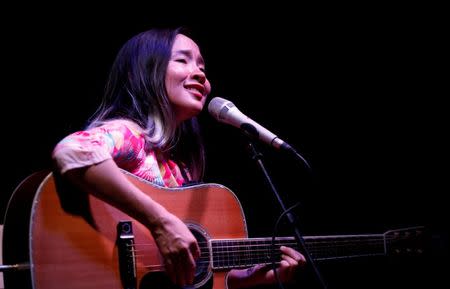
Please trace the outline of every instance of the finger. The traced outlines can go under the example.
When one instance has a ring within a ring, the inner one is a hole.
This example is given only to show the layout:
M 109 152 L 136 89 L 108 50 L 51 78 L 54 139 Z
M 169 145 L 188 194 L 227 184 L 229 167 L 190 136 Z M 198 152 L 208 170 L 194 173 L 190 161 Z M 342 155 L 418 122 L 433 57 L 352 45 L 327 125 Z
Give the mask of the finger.
M 298 266 L 298 261 L 293 258 L 292 257 L 288 255 L 282 254 L 282 256 L 281 256 L 283 261 L 287 262 L 289 266 Z
M 190 247 L 190 251 L 194 259 L 196 260 L 200 257 L 201 253 L 200 247 L 199 246 L 197 242 L 192 242 L 194 243 L 191 243 Z
M 189 284 L 193 284 L 194 280 L 195 274 L 196 265 L 194 257 L 189 251 L 186 260 L 186 279 L 188 283 Z
M 285 282 L 287 280 L 289 273 L 290 263 L 285 260 L 281 260 L 279 264 L 279 267 L 276 269 L 278 277 L 282 282 Z
M 177 280 L 175 272 L 173 263 L 171 259 L 170 258 L 166 258 L 165 261 L 165 271 L 168 276 L 173 284 L 177 284 Z
M 284 254 L 290 257 L 296 261 L 300 264 L 302 264 L 306 263 L 306 260 L 304 256 L 299 252 L 292 248 L 284 246 L 281 246 L 280 249 Z
M 290 267 L 290 265 L 289 261 L 288 261 L 284 259 L 282 259 L 279 264 L 279 270 L 284 270 Z
M 188 275 L 187 270 L 185 265 L 186 263 L 185 259 L 187 258 L 181 255 L 179 255 L 176 257 L 175 276 L 176 280 L 176 284 L 182 287 L 186 285 L 188 280 Z
M 299 267 L 299 264 L 303 264 L 301 263 L 300 263 L 295 259 L 290 256 L 282 254 L 282 262 L 286 264 L 286 266 L 282 268 L 280 268 L 280 272 L 282 269 L 282 273 L 279 275 L 283 275 L 283 280 L 287 282 L 290 282 L 294 280 L 296 272 Z
M 184 264 L 183 260 L 179 254 L 179 253 L 174 252 L 170 252 L 165 258 L 166 270 L 167 275 L 169 276 L 171 280 L 174 285 L 183 286 L 185 285 L 184 274 L 185 270 L 183 264 Z

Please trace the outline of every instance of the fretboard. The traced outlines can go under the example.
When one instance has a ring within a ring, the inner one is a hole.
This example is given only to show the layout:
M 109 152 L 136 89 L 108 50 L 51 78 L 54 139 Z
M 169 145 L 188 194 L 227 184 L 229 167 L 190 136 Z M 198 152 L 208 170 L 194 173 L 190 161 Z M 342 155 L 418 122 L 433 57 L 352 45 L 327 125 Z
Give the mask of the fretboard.
M 275 239 L 274 246 L 272 246 L 272 238 L 231 239 L 216 239 L 210 240 L 211 255 L 212 265 L 213 269 L 227 269 L 247 267 L 258 264 L 268 264 L 272 263 L 272 252 L 276 263 L 282 258 L 278 248 L 282 245 L 292 247 L 300 251 L 299 247 L 294 237 L 279 237 Z M 385 255 L 386 253 L 385 239 L 383 234 L 370 234 L 368 235 L 353 235 L 311 236 L 304 237 L 306 246 L 311 256 L 315 260 L 321 260 L 364 256 Z

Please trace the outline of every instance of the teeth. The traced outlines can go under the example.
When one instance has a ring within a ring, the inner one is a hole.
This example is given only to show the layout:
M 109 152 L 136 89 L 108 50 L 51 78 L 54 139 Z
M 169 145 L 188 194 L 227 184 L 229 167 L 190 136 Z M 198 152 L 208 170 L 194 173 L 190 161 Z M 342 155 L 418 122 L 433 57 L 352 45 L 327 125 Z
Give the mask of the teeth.
M 190 90 L 200 93 L 200 91 L 198 89 L 190 87 L 190 88 L 187 89 Z

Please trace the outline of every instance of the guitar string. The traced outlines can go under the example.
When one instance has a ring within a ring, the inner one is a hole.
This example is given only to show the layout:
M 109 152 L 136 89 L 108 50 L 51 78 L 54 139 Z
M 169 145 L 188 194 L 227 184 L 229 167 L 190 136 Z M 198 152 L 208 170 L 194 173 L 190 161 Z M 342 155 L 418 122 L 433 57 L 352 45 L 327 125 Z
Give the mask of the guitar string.
M 341 240 L 337 239 L 331 240 L 326 240 L 329 238 L 325 238 L 321 240 L 311 240 L 306 239 L 307 246 L 308 245 L 324 244 L 328 245 L 331 243 L 343 243 L 366 242 L 371 242 L 384 241 L 388 242 L 394 240 L 400 241 L 409 239 L 410 237 L 401 238 L 395 237 L 387 237 L 385 238 L 381 236 L 376 237 L 369 238 L 365 237 L 353 237 L 349 240 L 348 238 Z M 242 245 L 242 243 L 252 245 L 254 244 L 257 245 L 271 244 L 271 241 L 266 239 L 262 240 L 244 239 L 212 239 L 214 240 L 203 242 L 205 241 L 196 242 L 200 245 L 213 243 L 214 244 L 224 244 L 228 243 L 230 244 Z M 282 240 L 276 240 L 277 243 L 281 243 L 281 245 L 285 244 L 293 244 L 291 243 L 286 243 L 291 241 L 295 244 L 293 237 L 292 239 Z M 138 243 L 143 246 L 146 245 L 152 246 L 150 245 L 155 245 L 155 243 Z
M 258 264 L 270 264 L 273 262 L 269 261 L 269 253 L 267 250 L 266 254 L 258 256 L 253 256 L 249 259 L 240 257 L 238 258 L 233 258 L 219 259 L 215 258 L 213 261 L 214 267 L 219 268 L 232 268 L 247 267 Z M 206 257 L 202 258 L 201 256 L 196 262 L 197 265 L 210 265 L 210 258 Z M 144 268 L 148 268 L 152 270 L 164 268 L 166 267 L 163 265 L 143 265 Z M 380 254 L 356 254 L 349 256 L 343 256 L 348 258 L 352 257 L 365 256 L 376 256 Z M 342 256 L 335 256 L 337 257 L 329 257 L 325 259 L 335 259 L 342 258 Z M 141 257 L 145 255 L 136 255 Z M 276 262 L 277 265 L 280 262 Z
M 327 248 L 328 251 L 335 249 L 340 249 L 348 247 L 348 251 L 353 248 L 348 246 L 349 245 L 369 246 L 383 246 L 384 248 L 385 243 L 383 239 L 374 239 L 368 240 L 367 239 L 363 240 L 343 241 L 322 242 L 314 244 L 307 244 L 311 250 L 321 251 L 323 248 Z M 232 251 L 236 248 L 242 248 L 245 250 L 263 248 L 263 249 L 269 246 L 269 244 L 262 243 L 252 244 L 235 244 L 229 245 L 221 243 L 213 245 L 213 251 L 219 254 L 221 253 L 236 252 L 236 251 Z M 282 246 L 280 245 L 290 246 L 295 248 L 298 245 L 294 242 L 289 243 L 276 244 Z M 200 242 L 199 245 L 201 249 L 209 250 L 209 246 L 202 246 L 206 244 L 205 242 Z M 155 244 L 148 243 L 146 244 L 135 244 L 135 246 L 155 246 Z M 134 250 L 137 252 L 140 250 Z M 239 249 L 237 252 L 241 252 Z
M 255 263 L 254 260 L 258 260 L 256 263 L 260 264 L 264 263 L 268 264 L 269 248 L 263 249 L 262 250 L 244 251 L 233 251 L 215 252 L 219 253 L 218 258 L 214 258 L 214 262 L 220 266 L 221 265 L 225 266 L 230 264 L 229 263 L 231 260 L 240 264 L 235 264 L 236 265 L 248 266 L 251 260 L 250 265 Z M 198 258 L 197 264 L 209 264 L 210 262 L 209 254 L 207 254 L 208 256 Z M 136 254 L 135 257 L 142 257 L 146 255 L 140 254 Z M 147 265 L 147 267 L 157 267 L 161 265 Z M 201 248 L 206 249 L 206 253 L 210 253 L 209 252 L 209 248 Z M 240 256 L 232 253 L 244 253 L 244 255 L 240 254 Z M 355 254 L 351 256 L 363 255 L 363 254 Z M 225 256 L 220 256 L 220 253 L 227 255 Z M 228 264 L 219 264 L 225 262 Z M 203 260 L 207 260 L 207 262 L 201 261 Z M 222 260 L 221 257 L 226 257 Z M 371 255 L 378 255 L 376 254 L 369 254 Z M 140 251 L 139 249 L 134 251 Z M 246 264 L 241 264 L 243 262 Z M 368 254 L 364 254 L 364 255 L 368 255 Z
M 244 251 L 248 251 L 248 249 L 252 249 L 253 251 L 257 251 L 260 249 L 270 249 L 270 244 L 245 245 L 238 245 L 240 244 L 232 246 L 213 246 L 212 250 L 216 253 L 240 252 Z M 345 248 L 352 249 L 352 247 L 347 246 L 350 244 L 356 247 L 377 246 L 384 246 L 384 242 L 373 241 L 371 242 L 359 242 L 335 243 L 327 243 L 326 246 L 318 246 L 310 245 L 310 250 L 328 248 L 326 249 L 341 248 L 339 249 Z M 298 244 L 293 242 L 294 243 L 290 243 L 276 244 L 280 246 L 285 246 L 297 248 Z M 136 244 L 135 247 L 156 246 L 153 244 Z M 200 250 L 209 251 L 211 247 L 207 246 L 200 246 Z M 135 253 L 144 250 L 142 249 L 134 249 Z
M 331 245 L 345 246 L 349 244 L 366 244 L 370 245 L 377 244 L 384 244 L 385 242 L 391 240 L 386 240 L 382 238 L 376 239 L 369 239 L 347 240 L 329 241 L 309 242 L 306 244 L 312 248 L 316 248 L 327 247 Z M 238 247 L 263 247 L 270 246 L 270 242 L 238 242 L 234 241 L 232 242 L 212 242 L 212 247 L 215 249 L 225 248 L 225 249 Z M 135 243 L 134 247 L 135 246 L 156 246 L 156 243 Z M 285 242 L 275 244 L 288 246 L 294 245 L 296 247 L 297 243 L 293 241 L 291 242 Z M 198 242 L 199 246 L 202 247 L 209 248 L 210 242 Z M 128 246 L 133 246 L 132 244 Z
M 234 265 L 248 266 L 254 263 L 254 260 L 257 259 L 259 264 L 268 263 L 269 249 L 265 240 L 259 241 L 259 243 L 246 243 L 247 242 L 253 242 L 248 240 L 237 241 L 235 240 L 224 240 L 212 242 L 218 246 L 213 246 L 213 249 L 215 256 L 212 261 L 219 265 L 226 266 L 232 261 L 239 263 Z M 364 238 L 357 238 L 354 240 L 336 240 L 332 241 L 326 240 L 318 241 L 314 241 L 310 244 L 312 253 L 324 253 L 323 246 L 314 246 L 314 243 L 323 245 L 326 244 L 328 253 L 332 252 L 336 255 L 340 255 L 336 251 L 349 244 L 371 246 L 375 245 L 382 246 L 384 250 L 385 241 L 398 240 L 398 237 L 386 238 L 378 235 L 376 239 Z M 199 242 L 201 252 L 205 252 L 208 256 L 200 257 L 197 262 L 199 264 L 209 264 L 210 262 L 209 251 L 210 247 L 201 245 L 210 244 L 210 242 Z M 285 242 L 276 245 L 282 245 L 295 247 L 298 245 L 294 242 Z M 146 265 L 145 267 L 151 268 L 164 267 L 160 265 Z M 373 254 L 352 254 L 352 256 L 380 255 L 372 253 Z M 348 248 L 347 252 L 339 252 L 339 253 L 348 255 L 350 251 L 356 248 Z M 155 245 L 153 244 L 134 244 L 136 246 Z M 143 250 L 132 249 L 131 252 L 140 252 Z M 143 254 L 136 254 L 135 257 L 141 257 L 146 256 Z M 236 248 L 242 248 L 246 250 L 233 250 Z M 336 245 L 333 247 L 327 247 L 331 245 Z M 232 243 L 231 247 L 228 243 Z M 330 257 L 333 258 L 340 258 L 338 257 Z M 245 245 L 239 243 L 245 243 Z M 228 264 L 222 264 L 226 262 Z M 202 260 L 207 260 L 206 262 Z
M 397 238 L 387 238 L 380 237 L 371 239 L 365 238 L 356 239 L 352 240 L 332 240 L 310 241 L 306 241 L 307 245 L 313 246 L 322 245 L 337 244 L 356 243 L 354 242 L 360 243 L 365 242 L 363 243 L 384 242 L 388 242 L 394 240 L 400 241 L 403 239 Z M 234 239 L 228 240 L 219 240 L 221 241 L 212 240 L 212 242 L 198 242 L 199 245 L 210 244 L 210 243 L 217 244 L 221 245 L 222 247 L 245 246 L 259 246 L 270 245 L 270 240 L 264 241 L 253 241 L 245 240 L 241 241 Z M 296 244 L 292 238 L 292 242 L 280 241 L 278 245 L 291 244 Z M 156 244 L 154 243 L 140 243 L 135 245 L 144 246 L 151 246 Z M 233 245 L 223 246 L 223 244 L 231 244 Z M 407 237 L 402 240 L 408 239 Z
M 321 240 L 309 240 L 305 238 L 307 245 L 311 246 L 315 246 L 324 245 L 328 246 L 331 244 L 341 244 L 352 243 L 359 242 L 357 243 L 389 242 L 393 240 L 400 241 L 405 240 L 411 238 L 407 236 L 402 238 L 400 237 L 385 237 L 377 235 L 374 237 L 361 237 L 355 236 L 350 239 L 346 238 L 341 240 L 338 238 L 331 240 L 327 240 L 330 238 L 321 238 Z M 244 246 L 262 246 L 266 245 L 271 244 L 271 240 L 267 239 L 255 240 L 257 239 L 214 239 L 210 241 L 200 241 L 197 243 L 201 246 L 202 245 L 217 244 L 223 247 Z M 283 239 L 277 239 L 276 242 L 279 245 L 285 245 L 296 244 L 293 238 L 288 237 Z M 136 243 L 136 245 L 143 246 L 151 246 L 156 244 L 154 243 Z M 233 244 L 231 245 L 224 246 L 224 244 Z M 287 243 L 292 241 L 294 243 Z
M 216 258 L 232 256 L 236 255 L 237 256 L 242 256 L 249 255 L 249 257 L 253 257 L 255 255 L 260 253 L 264 254 L 268 254 L 270 252 L 270 248 L 266 248 L 256 249 L 257 250 L 248 248 L 247 250 L 234 250 L 214 251 L 213 256 Z M 347 250 L 340 250 L 343 248 L 334 249 L 336 248 L 330 248 L 326 250 L 310 250 L 315 254 L 322 255 L 325 253 L 331 254 L 333 251 L 336 255 L 341 254 L 345 254 L 354 253 L 356 249 L 352 248 Z M 135 254 L 139 254 L 146 251 L 144 250 L 130 250 L 130 252 L 134 252 Z M 378 249 L 384 253 L 384 246 L 378 245 Z M 209 250 L 205 250 L 201 253 L 209 255 Z

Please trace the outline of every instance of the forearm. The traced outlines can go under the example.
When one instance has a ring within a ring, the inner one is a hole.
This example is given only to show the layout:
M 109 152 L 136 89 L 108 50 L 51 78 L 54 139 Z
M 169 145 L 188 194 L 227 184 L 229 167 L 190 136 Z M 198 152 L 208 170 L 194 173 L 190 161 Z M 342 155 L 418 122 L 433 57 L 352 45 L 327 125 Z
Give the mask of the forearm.
M 110 159 L 94 165 L 84 168 L 69 170 L 64 175 L 68 178 L 70 182 L 78 186 L 83 190 L 92 194 L 102 200 L 118 208 L 151 229 L 159 222 L 161 217 L 167 213 L 166 209 L 156 202 L 149 196 L 136 187 L 117 166 L 114 161 Z
M 117 166 L 113 160 L 107 160 L 98 164 L 79 169 L 70 170 L 66 172 L 68 178 L 72 183 L 76 183 L 83 189 L 126 213 L 149 228 L 154 239 L 165 262 L 165 268 L 167 273 L 173 282 L 181 286 L 192 283 L 194 278 L 195 268 L 195 259 L 199 257 L 200 251 L 196 240 L 185 224 L 177 217 L 171 213 L 136 186 L 126 176 Z

